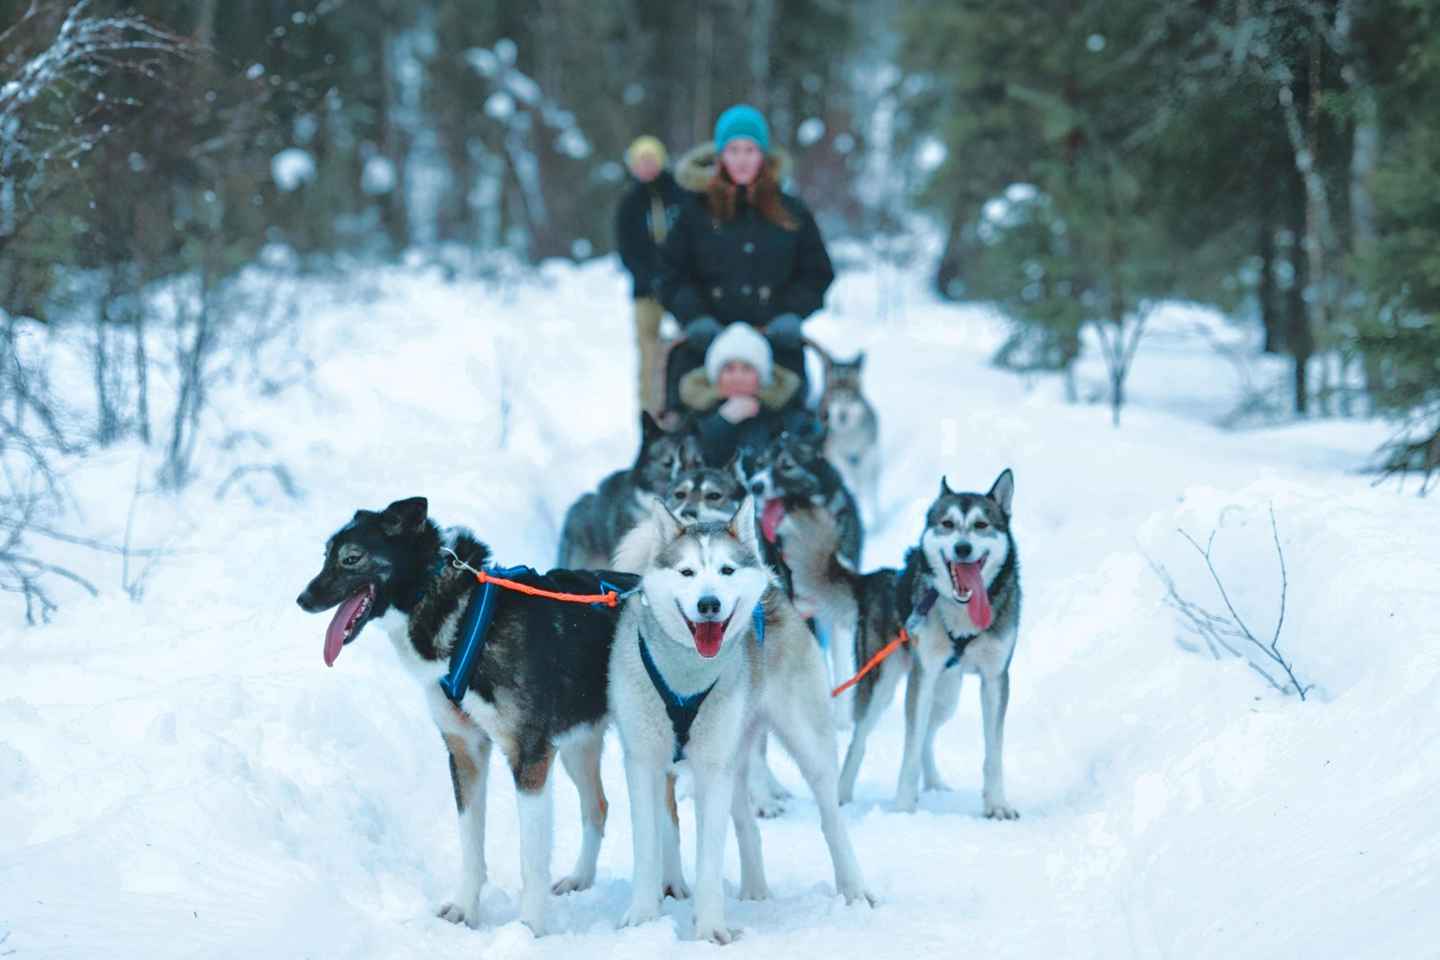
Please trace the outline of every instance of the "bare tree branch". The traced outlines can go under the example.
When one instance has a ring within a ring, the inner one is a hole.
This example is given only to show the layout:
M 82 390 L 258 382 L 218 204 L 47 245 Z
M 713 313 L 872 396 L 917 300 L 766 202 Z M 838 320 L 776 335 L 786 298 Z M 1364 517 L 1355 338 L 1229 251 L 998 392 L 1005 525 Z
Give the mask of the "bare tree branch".
M 1274 631 L 1268 644 L 1259 639 L 1236 608 L 1213 559 L 1213 546 L 1219 529 L 1212 531 L 1204 547 L 1184 529 L 1177 531 L 1200 554 L 1229 615 L 1218 615 L 1183 597 L 1166 568 L 1147 557 L 1151 567 L 1168 591 L 1166 602 L 1184 617 L 1189 628 L 1206 641 L 1212 655 L 1218 658 L 1217 645 L 1233 656 L 1243 656 L 1250 667 L 1278 691 L 1287 693 L 1293 690 L 1303 702 L 1314 685 L 1301 682 L 1290 661 L 1281 651 L 1279 645 L 1285 621 L 1288 601 L 1288 573 L 1278 532 L 1278 526 L 1272 504 L 1269 510 L 1273 539 L 1281 574 L 1279 610 Z M 1258 651 L 1263 663 L 1277 667 L 1288 681 L 1282 683 L 1259 663 L 1231 645 L 1229 640 L 1242 641 Z

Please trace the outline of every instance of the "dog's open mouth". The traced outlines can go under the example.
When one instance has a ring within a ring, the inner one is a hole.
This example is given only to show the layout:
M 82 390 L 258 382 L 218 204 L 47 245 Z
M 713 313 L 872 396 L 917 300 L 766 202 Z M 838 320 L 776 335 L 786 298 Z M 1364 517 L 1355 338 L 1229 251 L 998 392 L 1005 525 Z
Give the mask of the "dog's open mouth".
M 734 613 L 731 617 L 723 621 L 704 621 L 696 622 L 684 617 L 691 634 L 697 651 L 704 659 L 711 659 L 718 655 L 726 630 Z
M 784 518 L 786 513 L 783 499 L 777 497 L 766 501 L 762 510 L 761 519 L 761 528 L 766 541 L 773 544 L 777 539 L 779 527 Z
M 373 584 L 368 584 L 358 592 L 347 599 L 339 605 L 326 631 L 324 649 L 324 659 L 327 666 L 332 666 L 339 655 L 343 646 L 350 641 L 368 617 L 372 609 L 376 596 L 376 590 Z
M 993 613 L 983 577 L 984 556 L 974 562 L 952 562 L 948 564 L 950 576 L 956 599 L 965 606 L 975 627 L 982 631 L 988 629 L 993 621 Z

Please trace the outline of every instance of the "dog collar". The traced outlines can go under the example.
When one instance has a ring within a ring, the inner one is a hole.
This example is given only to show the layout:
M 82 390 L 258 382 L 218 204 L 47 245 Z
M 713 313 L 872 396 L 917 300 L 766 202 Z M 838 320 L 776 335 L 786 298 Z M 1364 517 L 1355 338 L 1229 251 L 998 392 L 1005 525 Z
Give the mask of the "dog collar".
M 433 584 L 451 564 L 443 555 L 434 562 L 411 595 L 406 600 L 405 605 L 394 604 L 402 613 L 411 613 Z
M 672 761 L 678 763 L 683 759 L 691 728 L 701 706 L 716 684 L 719 678 L 703 691 L 685 696 L 677 694 L 667 683 L 655 664 L 643 635 L 639 635 L 639 649 L 642 662 L 653 686 L 660 697 L 670 721 L 674 738 L 674 747 Z

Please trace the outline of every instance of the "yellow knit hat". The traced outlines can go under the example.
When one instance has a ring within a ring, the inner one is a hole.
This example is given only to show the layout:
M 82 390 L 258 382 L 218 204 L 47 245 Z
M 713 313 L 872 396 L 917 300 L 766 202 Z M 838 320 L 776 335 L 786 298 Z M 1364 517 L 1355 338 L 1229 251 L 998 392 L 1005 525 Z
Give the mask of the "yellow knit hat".
M 652 156 L 662 168 L 666 164 L 668 155 L 665 147 L 661 141 L 652 135 L 642 135 L 633 141 L 627 149 L 626 156 L 627 165 L 632 165 L 642 156 Z

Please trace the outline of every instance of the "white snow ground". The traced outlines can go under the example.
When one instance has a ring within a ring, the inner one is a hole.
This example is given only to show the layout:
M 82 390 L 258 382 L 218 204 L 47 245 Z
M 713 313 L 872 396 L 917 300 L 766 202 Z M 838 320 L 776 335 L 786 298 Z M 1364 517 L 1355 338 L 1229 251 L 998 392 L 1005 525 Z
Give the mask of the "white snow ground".
M 1002 331 L 986 311 L 935 303 L 918 277 L 846 272 L 811 332 L 841 352 L 869 348 L 869 388 L 882 416 L 886 462 L 883 521 L 868 534 L 867 564 L 897 563 L 944 471 L 953 486 L 983 490 L 1004 465 L 1017 472 L 1016 517 L 1026 595 L 1004 759 L 1018 823 L 979 819 L 980 730 L 974 685 L 942 738 L 940 761 L 955 792 L 925 795 L 917 815 L 890 812 L 902 733 L 898 705 L 873 741 L 848 824 L 878 909 L 848 908 L 838 899 L 810 801 L 761 826 L 774 900 L 728 904 L 729 920 L 745 932 L 727 957 L 1420 957 L 1440 954 L 1440 636 L 1440 516 L 1435 505 L 1353 472 L 1386 433 L 1378 423 L 1328 422 L 1228 434 L 1209 425 L 1234 397 L 1234 372 L 1175 321 L 1140 354 L 1124 427 L 1111 429 L 1104 406 L 1065 406 L 1053 378 L 1024 380 L 986 366 Z M 577 268 L 551 266 L 518 287 L 448 284 L 424 269 L 374 271 L 302 290 L 306 349 L 319 365 L 310 385 L 222 410 L 198 483 L 179 501 L 148 495 L 136 503 L 134 541 L 170 546 L 137 604 L 123 592 L 118 559 L 55 550 L 106 588 L 96 601 L 70 592 L 52 625 L 25 629 L 13 605 L 0 614 L 0 957 L 625 957 L 705 955 L 716 948 L 691 941 L 690 904 L 667 903 L 663 921 L 617 932 L 630 887 L 631 831 L 618 746 L 608 745 L 604 776 L 613 809 L 595 888 L 553 902 L 553 935 L 536 941 L 516 919 L 519 879 L 514 792 L 498 762 L 490 787 L 488 926 L 470 931 L 432 916 L 454 890 L 460 862 L 444 751 L 416 691 L 379 634 L 362 635 L 330 671 L 320 660 L 325 617 L 304 616 L 292 600 L 318 567 L 323 539 L 356 508 L 425 493 L 441 522 L 471 524 L 506 561 L 550 565 L 558 519 L 572 497 L 633 455 L 633 366 L 625 283 L 608 261 Z M 1144 555 L 1166 564 L 1189 597 L 1222 606 L 1177 526 L 1204 540 L 1217 526 L 1216 556 L 1238 610 L 1268 637 L 1280 586 L 1267 513 L 1273 505 L 1289 572 L 1283 647 L 1313 690 L 1308 703 L 1278 695 L 1244 665 L 1181 650 L 1182 632 Z M 73 467 L 71 528 L 122 539 L 141 452 L 130 447 Z M 221 502 L 211 495 L 236 461 L 283 460 L 307 495 L 288 502 L 262 476 Z M 579 849 L 577 805 L 567 780 L 557 777 L 555 874 Z M 270 449 L 219 450 L 221 430 L 262 430 Z M 781 778 L 803 795 L 795 768 L 777 759 Z

